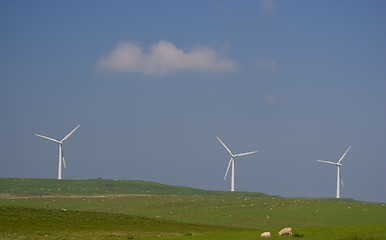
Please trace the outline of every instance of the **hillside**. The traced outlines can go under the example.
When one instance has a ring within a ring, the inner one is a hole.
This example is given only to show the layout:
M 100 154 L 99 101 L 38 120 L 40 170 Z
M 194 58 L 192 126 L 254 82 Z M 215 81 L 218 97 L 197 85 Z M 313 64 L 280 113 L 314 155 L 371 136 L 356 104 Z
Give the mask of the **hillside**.
M 127 239 L 157 237 L 163 237 L 193 235 L 213 233 L 224 233 L 243 230 L 239 228 L 186 223 L 135 216 L 131 216 L 120 214 L 116 214 L 92 212 L 53 210 L 28 208 L 22 207 L 2 207 L 0 213 L 0 239 L 39 239 L 43 238 L 47 239 Z
M 269 228 L 276 228 L 289 225 L 293 227 L 311 227 L 341 225 L 361 225 L 386 224 L 386 209 L 382 203 L 351 202 L 341 202 L 317 199 L 309 200 L 287 198 L 258 198 L 223 196 L 164 196 L 160 195 L 144 196 L 132 196 L 110 195 L 108 196 L 81 196 L 21 197 L 14 197 L 0 198 L 0 206 L 28 207 L 60 210 L 64 208 L 68 210 L 101 212 L 142 216 L 158 219 L 166 219 L 180 222 L 228 226 L 254 229 Z
M 41 238 L 54 239 L 129 239 L 146 238 L 197 239 L 254 239 L 263 231 L 276 232 L 286 226 L 292 227 L 298 236 L 305 236 L 304 239 L 320 240 L 330 236 L 335 236 L 328 239 L 386 239 L 386 209 L 384 203 L 373 203 L 356 201 L 351 199 L 339 199 L 291 198 L 275 197 L 260 193 L 208 191 L 191 188 L 166 185 L 153 182 L 139 181 L 94 179 L 84 180 L 28 179 L 0 179 L 0 239 L 37 239 Z M 271 239 L 278 239 L 274 235 Z
M 40 209 L 20 207 L 1 207 L 0 216 L 0 239 L 82 239 L 86 240 L 97 239 L 165 239 L 216 240 L 220 240 L 224 239 L 233 240 L 244 240 L 259 239 L 259 236 L 262 231 L 231 227 L 186 223 L 135 216 L 129 216 L 122 214 L 115 214 L 96 212 L 73 211 L 69 210 Z M 311 228 L 296 228 L 293 236 L 301 239 L 318 240 L 330 239 L 337 240 L 363 239 L 378 240 L 384 239 L 385 235 L 385 225 L 359 225 L 355 226 L 334 226 Z M 271 239 L 289 239 L 286 237 L 279 237 L 274 234 Z M 266 229 L 275 234 L 280 228 L 271 229 Z
M 0 194 L 4 194 L 28 196 L 77 195 L 105 195 L 128 194 L 157 195 L 190 195 L 213 196 L 231 196 L 252 197 L 267 198 L 272 196 L 263 193 L 243 192 L 234 192 L 218 191 L 202 190 L 193 188 L 167 185 L 154 182 L 130 180 L 116 180 L 98 179 L 76 180 L 39 179 L 37 178 L 0 178 Z

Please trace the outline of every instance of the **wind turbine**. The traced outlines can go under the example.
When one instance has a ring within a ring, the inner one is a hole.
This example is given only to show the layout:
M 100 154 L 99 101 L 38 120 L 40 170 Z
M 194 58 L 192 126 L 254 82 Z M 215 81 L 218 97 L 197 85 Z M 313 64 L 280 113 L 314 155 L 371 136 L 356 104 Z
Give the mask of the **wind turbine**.
M 231 158 L 228 165 L 225 176 L 224 177 L 224 182 L 225 180 L 228 172 L 231 164 L 232 164 L 231 182 L 231 191 L 234 191 L 234 159 L 237 157 L 243 156 L 251 154 L 258 152 L 256 151 L 250 152 L 237 154 L 233 154 L 227 146 L 221 141 L 219 137 L 217 137 L 218 141 L 221 143 L 231 156 Z
M 62 161 L 65 168 L 66 168 L 65 160 L 64 159 L 63 154 L 63 150 L 62 146 L 63 142 L 71 136 L 80 126 L 79 124 L 76 128 L 75 128 L 68 134 L 62 139 L 60 141 L 49 137 L 44 136 L 37 134 L 35 134 L 36 136 L 49 140 L 53 142 L 55 142 L 59 144 L 59 156 L 58 173 L 58 179 L 61 179 L 61 173 Z
M 343 181 L 342 179 L 341 181 L 340 171 L 340 167 L 343 165 L 339 162 L 341 162 L 351 147 L 350 145 L 349 147 L 339 160 L 339 161 L 335 163 L 335 162 L 326 161 L 320 160 L 316 160 L 319 162 L 330 164 L 337 166 L 337 185 L 336 198 L 340 198 L 340 181 L 343 187 L 344 186 Z

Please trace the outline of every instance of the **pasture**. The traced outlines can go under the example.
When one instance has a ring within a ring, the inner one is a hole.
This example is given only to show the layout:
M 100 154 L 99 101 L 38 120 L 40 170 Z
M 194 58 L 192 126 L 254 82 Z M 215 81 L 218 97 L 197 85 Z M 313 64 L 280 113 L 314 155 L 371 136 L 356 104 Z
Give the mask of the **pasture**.
M 277 237 L 277 232 L 282 228 L 288 226 L 293 228 L 294 237 L 301 239 L 330 239 L 386 239 L 386 211 L 383 203 L 358 202 L 351 199 L 339 199 L 283 198 L 259 193 L 221 192 L 215 192 L 165 185 L 149 182 L 138 182 L 142 185 L 130 191 L 130 186 L 136 185 L 138 181 L 125 181 L 121 182 L 112 180 L 69 180 L 63 181 L 39 179 L 35 180 L 23 180 L 28 183 L 25 187 L 19 178 L 13 188 L 1 182 L 5 179 L 0 179 L 0 238 L 16 239 L 31 236 L 44 236 L 48 239 L 158 239 L 162 238 L 179 239 L 258 239 L 262 231 L 271 231 L 272 239 L 285 239 L 290 237 Z M 115 187 L 115 193 L 100 194 L 101 184 L 120 184 L 120 189 Z M 41 188 L 51 189 L 42 195 L 38 195 L 36 182 L 40 182 Z M 61 189 L 54 192 L 53 188 L 58 188 L 57 184 L 63 184 Z M 65 190 L 76 189 L 73 185 L 80 186 L 78 190 Z M 174 194 L 163 194 L 166 190 Z M 148 191 L 160 194 L 151 195 Z M 261 197 L 252 197 L 258 193 Z
M 153 195 L 190 195 L 233 196 L 266 197 L 272 197 L 264 193 L 244 192 L 230 192 L 203 190 L 193 188 L 178 186 L 173 186 L 154 182 L 134 180 L 116 180 L 98 179 L 72 180 L 42 179 L 34 178 L 30 179 L 26 178 L 0 178 L 0 194 L 7 194 L 28 196 L 77 195 L 105 195 L 130 194 Z

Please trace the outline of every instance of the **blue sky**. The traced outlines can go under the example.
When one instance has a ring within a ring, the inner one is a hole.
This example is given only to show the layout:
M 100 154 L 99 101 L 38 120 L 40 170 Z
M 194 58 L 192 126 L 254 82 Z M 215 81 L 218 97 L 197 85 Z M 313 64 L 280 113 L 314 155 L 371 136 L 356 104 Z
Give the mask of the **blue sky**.
M 257 150 L 256 154 L 236 159 L 235 172 L 235 189 L 294 197 L 335 197 L 336 167 L 315 162 L 319 159 L 337 161 L 348 147 L 353 145 L 343 162 L 341 171 L 344 184 L 340 196 L 369 201 L 386 202 L 386 110 L 386 3 L 382 1 L 256 1 L 34 1 L 1 1 L 0 6 L 0 143 L 0 177 L 24 177 L 57 178 L 58 145 L 33 136 L 37 133 L 59 139 L 80 124 L 80 128 L 63 144 L 67 167 L 62 174 L 65 179 L 105 178 L 146 180 L 205 189 L 230 190 L 230 180 L 222 181 L 230 157 L 215 137 L 220 137 L 234 153 Z

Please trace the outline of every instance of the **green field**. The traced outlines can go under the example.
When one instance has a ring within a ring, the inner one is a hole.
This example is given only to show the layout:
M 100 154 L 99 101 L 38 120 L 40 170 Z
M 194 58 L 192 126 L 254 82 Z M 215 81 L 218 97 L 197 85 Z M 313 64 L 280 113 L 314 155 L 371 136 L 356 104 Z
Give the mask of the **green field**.
M 186 187 L 174 186 L 145 181 L 127 180 L 113 180 L 99 179 L 77 180 L 70 180 L 44 179 L 10 178 L 0 178 L 0 194 L 7 194 L 27 196 L 41 196 L 64 195 L 86 195 L 129 194 L 154 195 L 195 195 L 226 196 L 238 196 L 261 197 L 272 197 L 264 193 L 242 192 L 228 192 L 203 190 Z
M 386 239 L 386 210 L 383 203 L 360 202 L 349 199 L 339 199 L 285 198 L 260 193 L 208 191 L 142 181 L 86 180 L 22 179 L 0 179 L 0 239 L 8 239 L 154 239 L 166 238 L 175 239 L 253 239 L 260 238 L 260 234 L 265 231 L 270 231 L 274 239 L 293 238 L 308 239 Z M 277 237 L 277 233 L 282 227 L 292 227 L 294 233 L 293 237 Z

